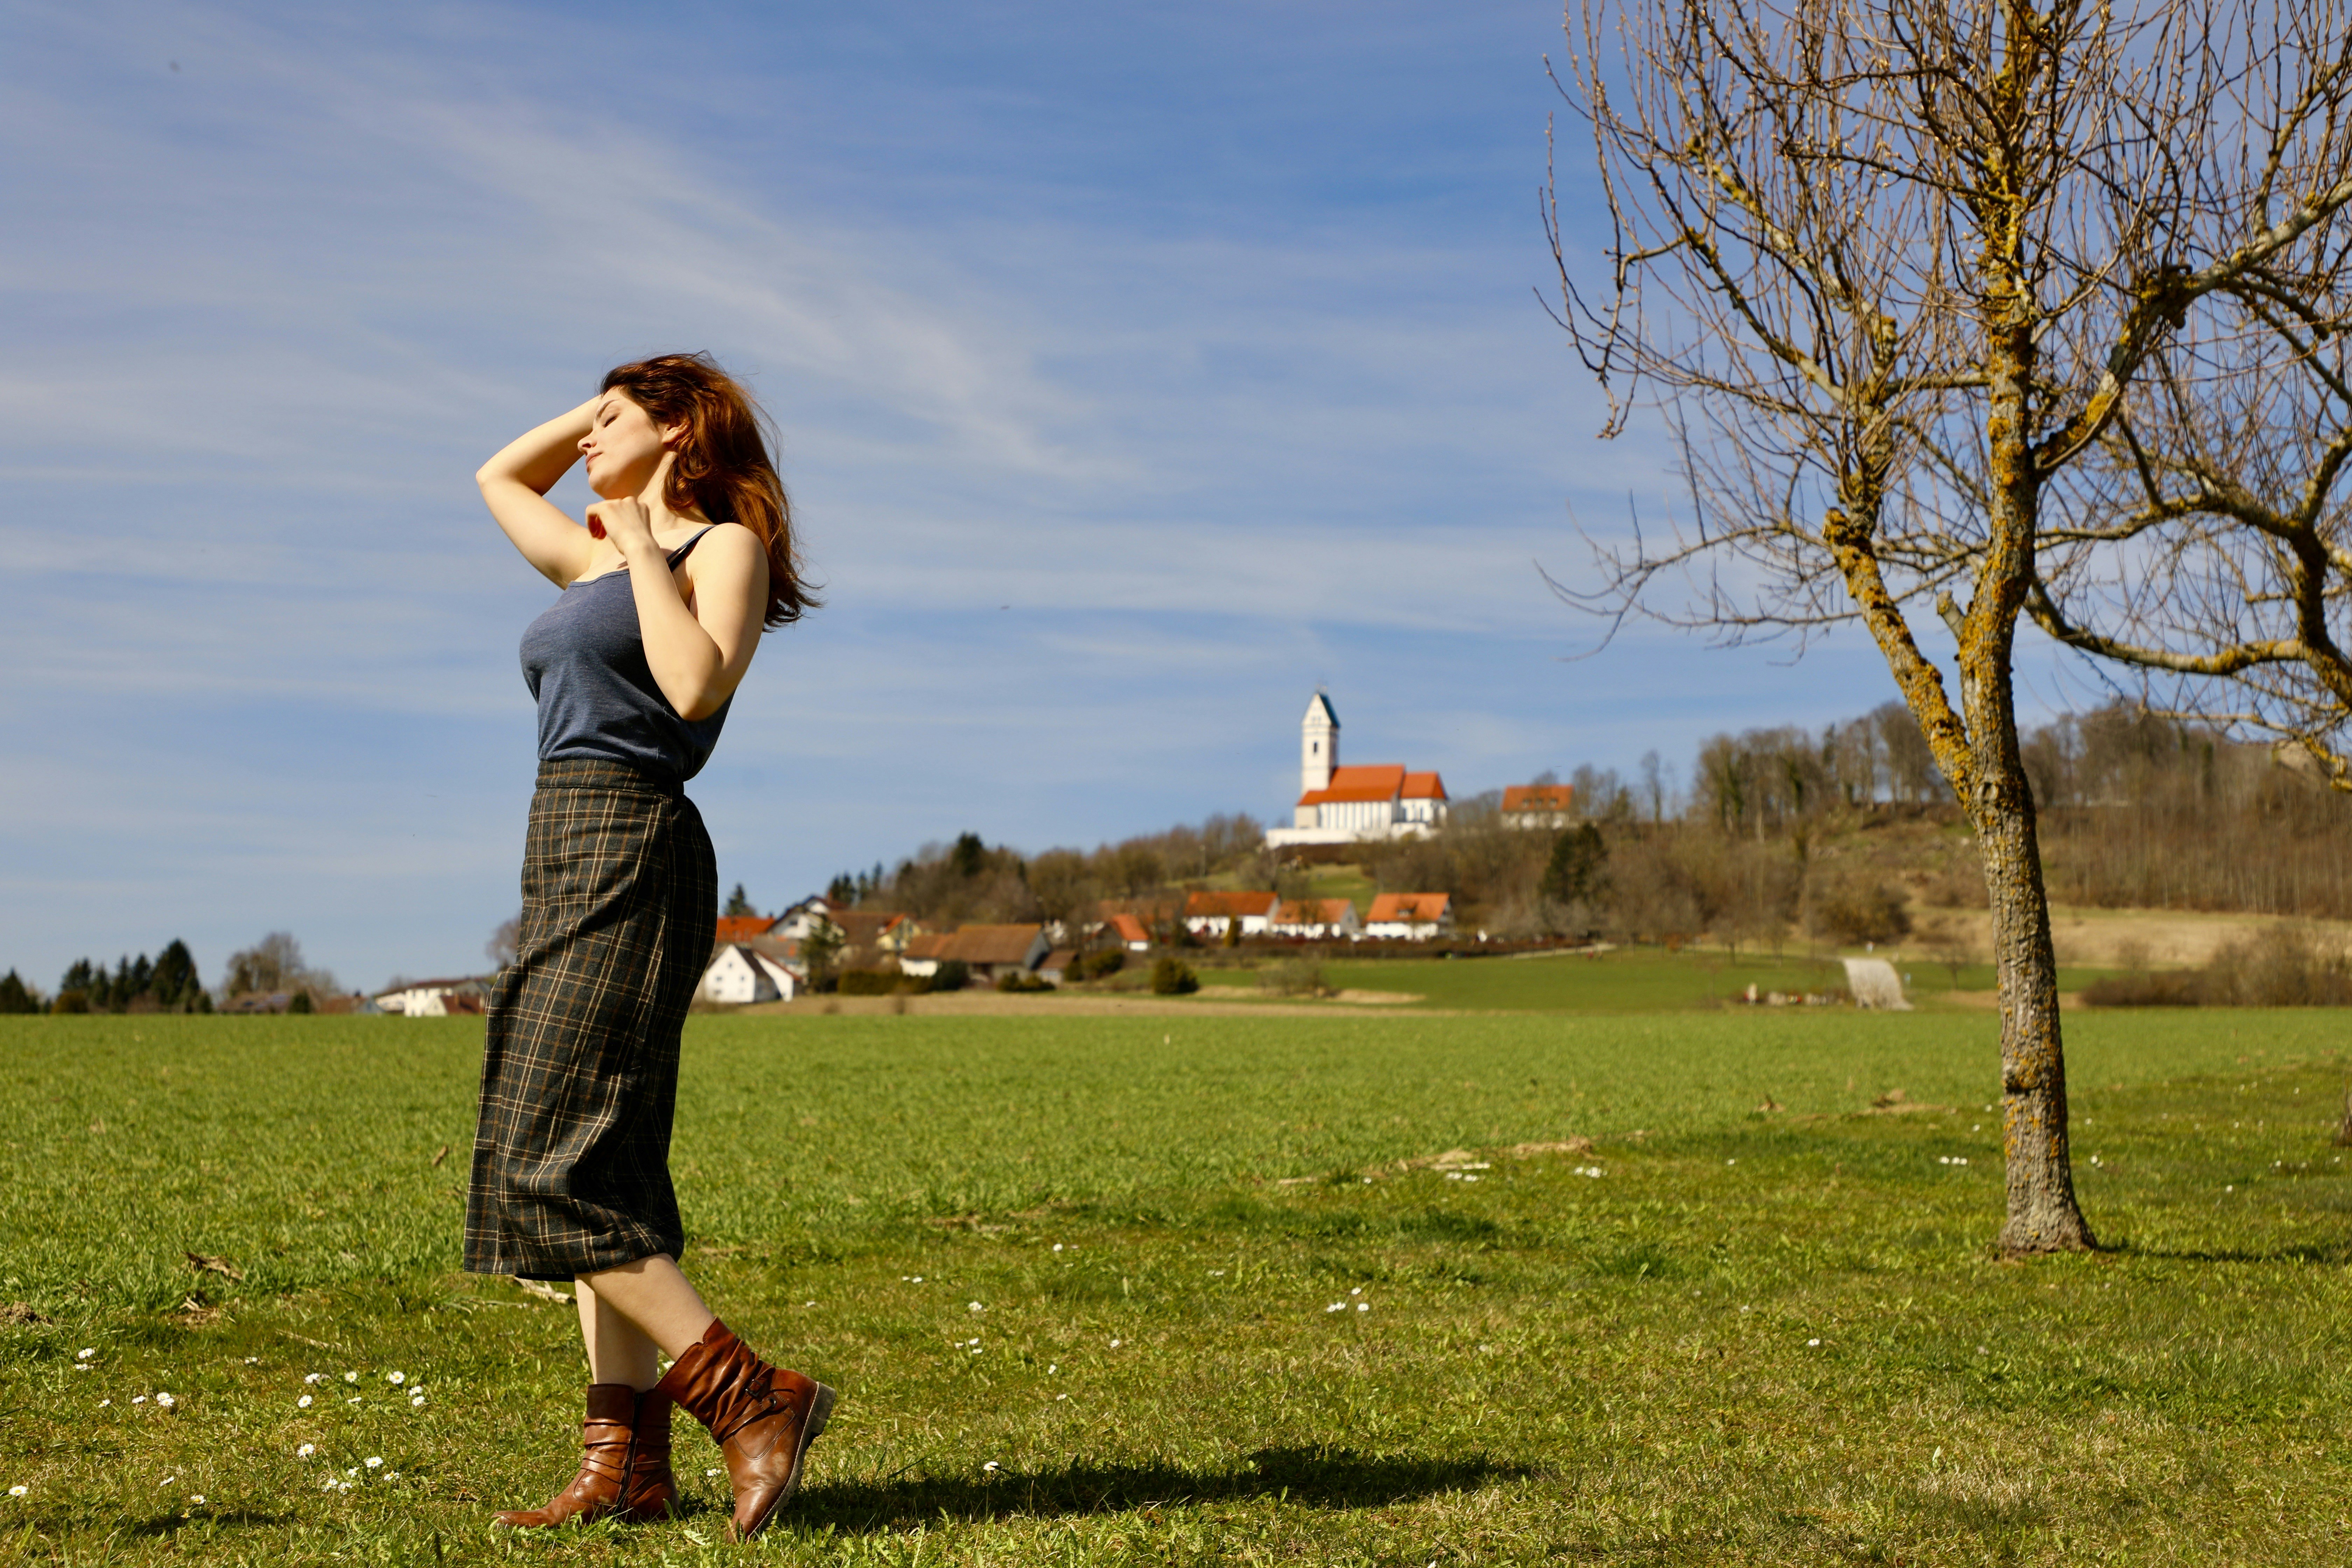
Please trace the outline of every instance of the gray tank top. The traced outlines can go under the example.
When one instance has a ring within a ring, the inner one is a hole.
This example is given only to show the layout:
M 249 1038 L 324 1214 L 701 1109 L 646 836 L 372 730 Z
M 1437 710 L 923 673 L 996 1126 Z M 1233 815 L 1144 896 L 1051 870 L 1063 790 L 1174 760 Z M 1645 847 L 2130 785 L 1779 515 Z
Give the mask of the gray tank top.
M 566 587 L 558 602 L 529 626 L 520 645 L 523 674 L 538 706 L 540 760 L 586 759 L 620 763 L 660 780 L 681 784 L 698 773 L 714 749 L 732 699 L 706 719 L 689 721 L 679 715 L 658 689 L 646 658 L 628 569 L 623 568 Z M 667 554 L 667 566 L 674 571 L 709 531 L 705 530 Z

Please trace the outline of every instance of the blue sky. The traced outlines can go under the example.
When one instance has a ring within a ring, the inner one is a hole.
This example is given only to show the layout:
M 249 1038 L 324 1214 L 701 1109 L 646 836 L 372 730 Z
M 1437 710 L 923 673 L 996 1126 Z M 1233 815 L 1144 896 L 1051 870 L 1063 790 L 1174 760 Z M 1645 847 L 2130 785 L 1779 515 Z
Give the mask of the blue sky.
M 283 928 L 351 984 L 479 968 L 484 938 L 513 908 L 534 736 L 515 642 L 551 595 L 488 522 L 469 476 L 510 435 L 579 401 L 610 363 L 667 348 L 709 348 L 749 380 L 784 431 L 783 466 L 829 606 L 763 647 L 697 794 L 730 882 L 767 907 L 965 829 L 1027 849 L 1091 844 L 1230 810 L 1276 818 L 1296 791 L 1297 721 L 1318 682 L 1343 717 L 1343 757 L 1439 768 L 1457 796 L 1586 762 L 1628 768 L 1650 748 L 1682 764 L 1709 731 L 1846 717 L 1893 695 L 1864 639 L 1836 638 L 1800 661 L 1637 628 L 1601 655 L 1535 569 L 1574 578 L 1586 560 L 1570 520 L 1604 533 L 1675 505 L 1655 428 L 1598 443 L 1598 397 L 1537 303 L 1550 265 L 1537 212 L 1559 12 L 1546 0 L 1438 5 L 1379 3 L 238 6 L 0 5 L 0 468 L 10 497 L 0 647 L 16 675 L 0 697 L 0 963 L 48 987 L 68 962 L 189 941 L 208 980 L 231 949 Z M 1601 239 L 1578 170 L 1563 194 L 1578 243 Z

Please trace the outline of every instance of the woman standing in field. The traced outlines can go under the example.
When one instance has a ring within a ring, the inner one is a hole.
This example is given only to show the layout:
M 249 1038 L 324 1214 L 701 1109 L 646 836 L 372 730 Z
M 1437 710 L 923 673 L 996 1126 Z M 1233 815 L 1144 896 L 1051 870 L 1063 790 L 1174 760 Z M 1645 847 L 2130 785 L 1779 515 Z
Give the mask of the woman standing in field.
M 664 355 L 612 370 L 595 398 L 513 440 L 477 474 L 490 512 L 521 554 L 563 592 L 522 637 L 523 673 L 538 704 L 540 772 L 527 833 L 520 948 L 492 995 L 466 1226 L 466 1267 L 471 1271 L 573 1281 L 590 1371 L 582 1468 L 543 1508 L 499 1514 L 499 1523 L 527 1529 L 615 1515 L 633 1521 L 662 1516 L 674 1502 L 668 1415 L 675 1402 L 709 1427 L 730 1471 L 737 1534 L 755 1535 L 798 1485 L 806 1447 L 824 1430 L 836 1396 L 831 1388 L 761 1361 L 718 1320 L 677 1266 L 685 1239 L 667 1166 L 682 1025 L 715 939 L 716 878 L 712 847 L 684 786 L 709 757 L 764 628 L 793 622 L 813 603 L 800 581 L 788 504 L 748 395 L 706 355 Z M 578 524 L 543 498 L 579 458 L 599 500 Z

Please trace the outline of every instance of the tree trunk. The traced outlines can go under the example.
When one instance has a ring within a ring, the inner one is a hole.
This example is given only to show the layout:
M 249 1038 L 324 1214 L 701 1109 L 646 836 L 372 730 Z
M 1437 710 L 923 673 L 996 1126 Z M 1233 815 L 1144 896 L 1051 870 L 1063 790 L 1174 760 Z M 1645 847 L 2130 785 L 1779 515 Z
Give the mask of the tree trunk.
M 2068 1100 L 2048 902 L 2039 854 L 2033 804 L 2012 747 L 2007 769 L 1986 766 L 1971 815 L 1979 837 L 1990 899 L 2001 1019 L 2002 1120 L 2006 1180 L 2006 1216 L 1998 1240 L 2002 1251 L 2014 1254 L 2091 1249 L 2097 1244 L 2078 1205 L 2071 1177 Z
M 1958 658 L 1970 745 L 1969 813 L 1978 831 L 1989 894 L 2001 1021 L 2002 1103 L 2007 1209 L 1998 1245 L 2011 1254 L 2083 1250 L 2096 1246 L 2072 1185 L 2063 1044 L 2046 889 L 2039 852 L 2034 803 L 2022 763 L 2015 714 L 2012 659 L 2017 618 L 2034 572 L 2041 479 L 2030 440 L 2029 397 L 2035 373 L 2034 299 L 2027 270 L 2013 249 L 1990 255 L 1987 321 L 1988 546 L 1977 584 L 1979 600 L 1961 618 Z M 2024 225 L 1999 230 L 2012 247 Z M 2012 148 L 1995 165 L 2022 166 Z M 2030 71 L 2006 72 L 2011 85 L 2029 79 Z

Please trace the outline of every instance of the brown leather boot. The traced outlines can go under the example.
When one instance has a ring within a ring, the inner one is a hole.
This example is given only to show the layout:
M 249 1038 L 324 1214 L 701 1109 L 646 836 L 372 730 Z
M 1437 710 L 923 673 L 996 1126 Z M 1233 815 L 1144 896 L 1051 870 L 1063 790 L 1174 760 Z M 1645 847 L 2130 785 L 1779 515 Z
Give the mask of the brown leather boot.
M 571 1483 L 546 1504 L 535 1510 L 499 1511 L 494 1522 L 509 1528 L 531 1529 L 596 1521 L 621 1507 L 626 1482 L 631 1479 L 633 1440 L 641 1396 L 627 1384 L 593 1384 L 587 1388 L 582 1468 Z
M 657 1388 L 635 1394 L 634 1434 L 628 1477 L 621 1500 L 620 1516 L 628 1522 L 643 1522 L 667 1516 L 676 1505 L 677 1490 L 671 1467 L 671 1398 Z
M 730 1473 L 734 1500 L 733 1529 L 737 1540 L 756 1535 L 799 1485 L 806 1448 L 823 1432 L 838 1396 L 835 1390 L 793 1371 L 773 1367 L 755 1355 L 721 1322 L 714 1319 L 702 1340 L 679 1358 L 652 1393 L 669 1397 L 704 1425 L 720 1447 Z

